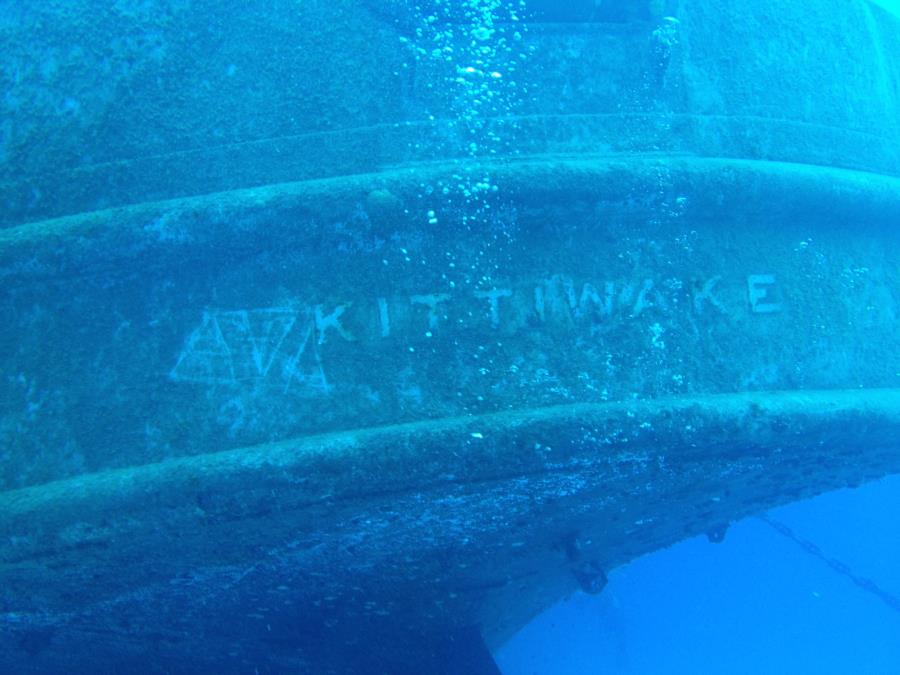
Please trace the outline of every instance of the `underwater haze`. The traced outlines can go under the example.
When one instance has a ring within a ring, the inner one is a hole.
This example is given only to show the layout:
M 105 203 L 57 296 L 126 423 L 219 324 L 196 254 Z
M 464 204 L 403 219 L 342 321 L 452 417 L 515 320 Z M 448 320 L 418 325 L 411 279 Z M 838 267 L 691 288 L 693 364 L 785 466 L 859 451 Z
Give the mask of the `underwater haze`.
M 900 669 L 900 145 L 900 3 L 880 0 L 0 0 L 0 673 L 463 675 L 898 673 Z
M 852 491 L 841 491 L 769 512 L 768 516 L 791 528 L 801 542 L 787 538 L 765 521 L 754 518 L 735 524 L 722 544 L 712 544 L 705 538 L 690 540 L 627 565 L 611 574 L 609 585 L 601 597 L 573 596 L 534 620 L 497 653 L 503 673 L 785 673 L 893 673 L 900 662 L 900 578 L 898 568 L 900 534 L 895 517 L 900 499 L 900 484 L 895 477 Z
M 896 0 L 874 0 L 877 4 L 889 10 L 895 14 L 900 15 L 900 3 L 896 2 Z

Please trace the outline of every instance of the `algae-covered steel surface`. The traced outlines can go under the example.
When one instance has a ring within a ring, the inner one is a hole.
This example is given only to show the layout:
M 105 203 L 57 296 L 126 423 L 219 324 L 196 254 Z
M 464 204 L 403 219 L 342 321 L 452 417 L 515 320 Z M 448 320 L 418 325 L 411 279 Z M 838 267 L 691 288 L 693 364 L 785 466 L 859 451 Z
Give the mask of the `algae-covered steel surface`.
M 499 189 L 489 221 L 461 232 L 451 226 L 462 209 L 424 203 L 417 194 L 419 180 L 449 178 L 452 167 L 287 185 L 76 217 L 0 232 L 7 410 L 2 430 L 7 456 L 0 479 L 8 489 L 97 470 L 317 433 L 547 405 L 752 390 L 896 386 L 900 369 L 896 315 L 900 246 L 894 224 L 900 208 L 900 181 L 851 172 L 766 163 L 634 157 L 622 160 L 526 160 L 489 168 Z
M 790 3 L 676 2 L 572 4 L 568 14 L 540 1 L 502 15 L 451 12 L 443 3 L 308 2 L 209 4 L 204 2 L 14 3 L 4 24 L 6 107 L 0 152 L 0 284 L 0 667 L 45 672 L 102 667 L 159 671 L 435 672 L 447 655 L 497 646 L 543 607 L 575 589 L 598 591 L 609 569 L 695 533 L 721 534 L 728 522 L 778 504 L 900 471 L 900 233 L 900 24 L 864 1 L 821 3 L 832 11 L 812 14 Z
M 5 93 L 0 108 L 0 224 L 6 225 L 111 206 L 294 180 L 373 171 L 392 164 L 443 157 L 469 158 L 472 127 L 451 122 L 468 116 L 479 94 L 475 155 L 602 151 L 659 151 L 811 163 L 897 174 L 900 169 L 898 20 L 865 0 L 822 0 L 813 5 L 774 0 L 603 2 L 596 21 L 582 21 L 594 2 L 556 3 L 528 0 L 522 17 L 562 5 L 572 8 L 568 23 L 504 23 L 511 12 L 498 11 L 495 40 L 489 57 L 503 77 L 472 87 L 458 81 L 458 70 L 476 61 L 471 32 L 492 17 L 454 12 L 451 8 L 489 4 L 363 0 L 273 0 L 267 3 L 205 0 L 154 0 L 99 3 L 88 0 L 7 1 L 0 24 L 0 82 Z
M 4 601 L 15 609 L 5 613 L 0 662 L 7 670 L 24 661 L 36 669 L 89 668 L 91 663 L 111 663 L 128 670 L 245 672 L 255 667 L 273 672 L 290 667 L 311 672 L 424 672 L 446 635 L 476 624 L 493 647 L 541 608 L 580 588 L 602 587 L 604 570 L 698 532 L 720 532 L 729 521 L 784 501 L 880 476 L 897 468 L 896 438 L 900 417 L 900 393 L 893 389 L 684 397 L 636 403 L 569 405 L 333 434 L 95 474 L 0 495 Z

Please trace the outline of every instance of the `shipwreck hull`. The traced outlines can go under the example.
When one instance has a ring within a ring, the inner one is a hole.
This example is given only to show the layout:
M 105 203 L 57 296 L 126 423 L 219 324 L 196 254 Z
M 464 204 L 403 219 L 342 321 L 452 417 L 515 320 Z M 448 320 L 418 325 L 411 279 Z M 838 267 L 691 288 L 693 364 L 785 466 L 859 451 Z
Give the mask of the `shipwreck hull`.
M 53 364 L 53 381 L 72 397 L 55 404 L 81 412 L 67 426 L 98 471 L 3 492 L 5 631 L 10 659 L 30 658 L 52 670 L 58 655 L 95 640 L 110 663 L 144 659 L 150 635 L 161 662 L 219 666 L 224 654 L 237 671 L 273 654 L 352 670 L 364 654 L 390 670 L 447 649 L 440 637 L 480 626 L 490 646 L 498 644 L 538 610 L 635 557 L 781 503 L 896 472 L 900 394 L 892 387 L 900 371 L 894 308 L 899 245 L 889 223 L 900 211 L 896 180 L 849 172 L 760 163 L 632 158 L 622 160 L 530 161 L 495 168 L 499 194 L 515 197 L 515 222 L 490 230 L 419 237 L 418 215 L 391 220 L 392 230 L 371 221 L 346 229 L 360 203 L 407 199 L 408 173 L 283 186 L 67 219 L 6 240 L 11 335 L 39 329 L 42 340 L 29 369 L 24 346 L 15 357 L 26 373 Z M 66 418 L 52 416 L 30 434 L 35 448 L 50 447 Z M 332 239 L 341 254 L 324 260 L 311 241 Z M 157 445 L 158 456 L 146 462 L 148 438 L 181 440 Z M 419 656 L 392 633 L 418 635 Z M 365 237 L 388 241 L 373 255 Z M 143 422 L 143 443 L 134 440 L 135 419 Z M 28 315 L 35 302 L 57 309 Z M 279 284 L 254 283 L 274 271 Z M 165 219 L 165 234 L 147 228 Z
M 458 104 L 429 91 L 440 65 L 421 61 L 400 92 L 360 74 L 358 107 L 346 103 L 347 82 L 303 82 L 319 92 L 304 114 L 323 101 L 334 109 L 333 129 L 192 149 L 188 111 L 155 139 L 142 138 L 121 109 L 85 122 L 95 135 L 113 134 L 139 158 L 79 166 L 60 121 L 56 172 L 28 142 L 46 131 L 25 124 L 7 149 L 6 228 L 0 231 L 0 440 L 0 668 L 42 672 L 103 667 L 139 671 L 317 672 L 491 672 L 488 653 L 547 605 L 574 591 L 601 591 L 606 572 L 636 557 L 777 505 L 900 471 L 900 151 L 897 108 L 897 22 L 863 2 L 840 3 L 843 25 L 791 17 L 729 60 L 715 60 L 725 22 L 742 34 L 761 3 L 684 3 L 673 8 L 680 36 L 661 53 L 653 11 L 533 25 L 526 35 L 550 65 L 531 74 L 537 95 L 489 121 L 496 152 L 469 152 L 472 129 L 447 131 Z M 827 64 L 762 59 L 765 40 L 794 38 L 799 25 L 812 54 L 836 31 L 864 62 L 841 85 L 821 86 Z M 375 53 L 409 34 L 402 3 L 378 14 L 360 3 L 312 3 L 299 10 L 321 24 L 335 12 L 361 29 Z M 185 92 L 182 105 L 204 107 L 188 73 L 161 71 Z M 306 60 L 321 37 L 297 30 L 277 40 L 307 44 Z M 259 30 L 259 19 L 236 12 L 230 29 Z M 751 74 L 794 83 L 794 99 Z M 247 134 L 274 134 L 269 112 Z M 63 12 L 55 19 L 77 33 L 85 26 Z M 182 146 L 182 153 L 154 154 L 153 143 Z M 160 36 L 179 25 L 163 12 Z M 858 107 L 871 94 L 885 110 Z M 397 96 L 372 103 L 382 85 Z M 552 77 L 569 63 L 569 85 Z M 130 95 L 154 98 L 146 82 Z M 332 49 L 349 49 L 343 28 Z

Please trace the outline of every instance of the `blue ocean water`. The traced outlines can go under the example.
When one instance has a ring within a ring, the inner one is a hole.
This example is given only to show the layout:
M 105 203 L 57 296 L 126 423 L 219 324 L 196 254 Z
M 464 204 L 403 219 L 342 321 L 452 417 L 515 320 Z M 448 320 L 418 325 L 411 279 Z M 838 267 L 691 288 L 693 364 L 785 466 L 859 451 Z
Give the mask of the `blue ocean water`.
M 0 0 L 2 111 L 0 144 L 0 673 L 324 673 L 520 675 L 695 673 L 897 673 L 900 663 L 900 477 L 883 475 L 897 466 L 896 233 L 900 27 L 863 0 L 815 5 L 689 0 L 333 0 L 211 3 L 207 0 L 58 0 L 39 6 Z M 835 26 L 821 6 L 841 14 L 860 34 Z M 872 0 L 899 17 L 900 0 Z
M 790 528 L 804 543 L 788 538 L 757 517 L 732 524 L 723 542 L 715 544 L 700 536 L 626 565 L 611 574 L 609 585 L 600 597 L 577 595 L 543 613 L 496 654 L 502 671 L 510 675 L 597 673 L 646 674 L 662 673 L 825 674 L 896 672 L 900 661 L 900 529 L 896 515 L 900 506 L 900 479 L 894 476 L 854 490 L 842 490 L 770 511 L 767 515 Z M 802 543 L 815 544 L 820 550 L 811 552 Z
M 895 0 L 874 0 L 875 3 L 887 9 L 896 14 L 900 15 L 900 4 Z

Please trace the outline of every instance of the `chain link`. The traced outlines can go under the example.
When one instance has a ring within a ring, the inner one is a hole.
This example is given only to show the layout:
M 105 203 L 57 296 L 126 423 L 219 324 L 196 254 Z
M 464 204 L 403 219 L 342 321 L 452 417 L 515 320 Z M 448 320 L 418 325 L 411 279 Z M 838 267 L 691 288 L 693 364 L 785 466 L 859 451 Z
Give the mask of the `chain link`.
M 790 527 L 765 513 L 756 517 L 781 535 L 791 540 L 811 555 L 819 559 L 839 574 L 846 577 L 859 588 L 877 597 L 895 611 L 900 612 L 900 599 L 882 588 L 872 580 L 855 574 L 848 565 L 836 559 L 826 556 L 816 544 L 797 535 Z

